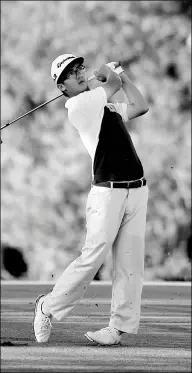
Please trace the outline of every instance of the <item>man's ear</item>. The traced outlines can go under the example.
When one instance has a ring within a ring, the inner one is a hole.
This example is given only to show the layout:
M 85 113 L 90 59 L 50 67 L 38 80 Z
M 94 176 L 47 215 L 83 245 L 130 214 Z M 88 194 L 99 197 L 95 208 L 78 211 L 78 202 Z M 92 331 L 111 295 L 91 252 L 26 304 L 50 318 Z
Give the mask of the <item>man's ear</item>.
M 61 91 L 65 91 L 65 85 L 62 83 L 58 84 L 57 83 L 57 88 L 61 90 Z
M 64 96 L 68 97 L 67 91 L 65 85 L 62 83 L 58 84 L 57 85 L 58 89 L 60 89 L 60 90 L 64 95 Z

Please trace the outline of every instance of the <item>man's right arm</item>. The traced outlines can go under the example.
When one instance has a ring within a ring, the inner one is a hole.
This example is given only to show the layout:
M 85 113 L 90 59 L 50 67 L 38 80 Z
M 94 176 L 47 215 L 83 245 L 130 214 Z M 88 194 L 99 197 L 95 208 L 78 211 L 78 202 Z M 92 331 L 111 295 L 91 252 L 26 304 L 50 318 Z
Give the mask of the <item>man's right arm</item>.
M 121 79 L 117 73 L 113 71 L 110 67 L 105 64 L 103 64 L 98 71 L 94 71 L 94 73 L 96 77 L 102 83 L 100 84 L 104 89 L 107 97 L 107 101 L 109 101 L 112 96 L 122 87 L 122 83 Z

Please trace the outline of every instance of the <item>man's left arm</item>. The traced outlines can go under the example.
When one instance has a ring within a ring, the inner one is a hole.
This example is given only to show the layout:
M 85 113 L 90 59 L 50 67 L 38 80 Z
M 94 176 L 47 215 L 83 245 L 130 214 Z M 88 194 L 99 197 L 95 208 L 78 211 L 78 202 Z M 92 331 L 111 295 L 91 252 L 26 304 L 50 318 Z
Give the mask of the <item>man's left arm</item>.
M 119 75 L 122 81 L 122 88 L 124 91 L 128 99 L 129 103 L 128 105 L 127 103 L 127 114 L 129 119 L 132 119 L 142 115 L 146 113 L 149 109 L 147 103 L 138 89 L 132 82 L 123 70 Z

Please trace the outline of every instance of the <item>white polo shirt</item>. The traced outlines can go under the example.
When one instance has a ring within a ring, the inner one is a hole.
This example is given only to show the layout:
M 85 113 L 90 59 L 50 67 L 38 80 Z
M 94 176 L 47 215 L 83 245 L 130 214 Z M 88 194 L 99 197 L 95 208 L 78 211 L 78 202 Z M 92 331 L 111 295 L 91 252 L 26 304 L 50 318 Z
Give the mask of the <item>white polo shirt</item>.
M 111 111 L 115 111 L 121 115 L 122 119 L 126 122 L 128 121 L 127 110 L 127 103 L 107 103 L 107 97 L 105 91 L 103 87 L 98 87 L 92 90 L 84 92 L 67 100 L 65 106 L 68 110 L 68 117 L 69 121 L 78 131 L 82 141 L 90 156 L 91 156 L 92 162 L 94 161 L 94 157 L 98 142 L 98 138 L 100 130 L 104 112 L 104 107 L 107 106 Z

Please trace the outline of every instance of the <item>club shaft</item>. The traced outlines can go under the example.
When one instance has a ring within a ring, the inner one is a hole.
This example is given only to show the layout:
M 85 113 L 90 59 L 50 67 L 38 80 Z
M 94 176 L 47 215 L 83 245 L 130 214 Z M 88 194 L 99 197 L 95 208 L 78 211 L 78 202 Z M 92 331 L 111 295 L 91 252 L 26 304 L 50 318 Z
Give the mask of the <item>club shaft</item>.
M 33 112 L 40 108 L 57 99 L 62 96 L 63 96 L 63 93 L 61 94 L 50 100 L 49 100 L 33 109 L 24 114 L 12 121 L 6 124 L 0 128 L 0 130 L 1 130 L 13 123 L 23 118 Z M 94 79 L 95 77 L 96 76 L 92 76 L 87 80 L 89 81 Z
M 11 124 L 19 120 L 24 117 L 40 108 L 53 101 L 57 99 L 62 96 L 64 95 L 62 94 L 59 95 L 52 99 L 40 105 L 35 108 L 24 114 L 12 121 L 6 124 L 0 128 L 1 130 Z

